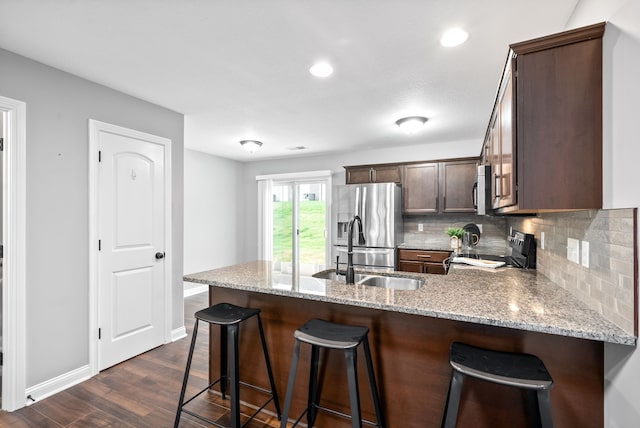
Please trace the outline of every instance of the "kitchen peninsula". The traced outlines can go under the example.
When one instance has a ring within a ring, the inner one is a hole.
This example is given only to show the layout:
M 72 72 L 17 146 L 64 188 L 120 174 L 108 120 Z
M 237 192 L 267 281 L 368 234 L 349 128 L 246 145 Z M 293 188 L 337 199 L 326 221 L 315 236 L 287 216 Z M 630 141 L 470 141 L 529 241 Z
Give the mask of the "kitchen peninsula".
M 210 284 L 210 303 L 227 302 L 261 309 L 278 388 L 282 396 L 286 383 L 295 329 L 311 318 L 323 318 L 331 321 L 369 326 L 374 362 L 388 427 L 437 426 L 443 413 L 449 378 L 448 347 L 455 340 L 495 349 L 536 354 L 544 361 L 555 382 L 551 395 L 555 426 L 599 427 L 603 425 L 603 342 L 634 345 L 636 339 L 607 321 L 566 292 L 535 272 L 516 269 L 487 270 L 454 266 L 448 275 L 410 274 L 425 279 L 425 285 L 417 290 L 398 290 L 356 285 L 303 276 L 297 277 L 273 271 L 271 262 L 257 261 L 184 276 L 185 281 Z M 523 397 L 506 388 L 478 382 L 470 379 L 463 394 L 459 420 L 460 426 L 489 427 L 524 426 L 526 414 Z M 329 355 L 325 365 L 323 398 L 346 411 L 346 388 L 335 388 L 327 382 L 343 378 L 344 366 L 339 356 Z M 263 378 L 262 367 L 246 359 L 241 364 L 241 372 L 249 381 Z M 299 382 L 292 406 L 294 415 L 305 406 L 305 382 Z M 252 339 L 254 326 L 248 325 L 242 338 L 241 353 L 251 356 Z M 363 416 L 372 419 L 369 395 L 362 391 Z M 211 330 L 212 345 L 218 343 L 217 331 Z M 212 373 L 217 371 L 217 357 L 210 362 Z M 333 426 L 346 426 L 346 422 L 336 418 Z M 300 374 L 308 367 L 301 363 Z

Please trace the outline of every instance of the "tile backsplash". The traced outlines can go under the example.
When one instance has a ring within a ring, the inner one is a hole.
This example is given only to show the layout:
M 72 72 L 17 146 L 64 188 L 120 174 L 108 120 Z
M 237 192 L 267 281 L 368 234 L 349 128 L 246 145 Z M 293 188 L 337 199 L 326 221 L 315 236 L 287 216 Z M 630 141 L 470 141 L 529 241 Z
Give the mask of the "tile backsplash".
M 450 248 L 450 239 L 444 231 L 449 227 L 463 227 L 471 222 L 482 228 L 481 237 L 476 248 L 478 253 L 498 255 L 504 255 L 508 251 L 506 217 L 480 216 L 469 214 L 449 214 L 451 215 L 413 216 L 403 216 L 404 234 L 404 243 L 408 245 L 415 245 L 421 247 L 427 247 L 431 249 Z M 421 223 L 423 230 L 418 230 Z
M 617 209 L 613 210 L 583 211 L 560 213 L 544 213 L 534 217 L 508 217 L 506 226 L 536 235 L 537 245 L 537 270 L 556 284 L 565 289 L 628 333 L 635 334 L 635 258 L 634 254 L 636 209 Z M 568 260 L 568 238 L 578 241 L 576 256 L 578 263 Z M 581 265 L 586 254 L 589 267 Z M 544 249 L 542 239 L 542 233 L 544 233 Z

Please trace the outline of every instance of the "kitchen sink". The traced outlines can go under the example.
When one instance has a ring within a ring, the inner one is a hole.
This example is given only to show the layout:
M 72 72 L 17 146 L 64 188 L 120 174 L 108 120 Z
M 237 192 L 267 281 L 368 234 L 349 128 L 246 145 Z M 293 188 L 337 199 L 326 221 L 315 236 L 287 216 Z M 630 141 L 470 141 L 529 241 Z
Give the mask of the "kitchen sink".
M 394 289 L 405 290 L 416 290 L 424 284 L 424 281 L 420 279 L 388 276 L 368 276 L 357 282 L 360 284 L 371 286 Z
M 424 280 L 416 278 L 412 278 L 383 275 L 376 275 L 356 273 L 354 276 L 354 281 L 355 283 L 369 286 L 402 290 L 417 290 L 424 284 Z M 330 269 L 313 274 L 312 276 L 316 278 L 345 282 L 345 275 L 336 273 L 335 270 Z
M 325 279 L 344 282 L 346 279 L 344 272 L 339 274 L 334 270 L 326 270 L 311 275 L 316 278 Z M 354 276 L 354 280 L 356 283 L 370 275 L 359 274 L 355 273 Z

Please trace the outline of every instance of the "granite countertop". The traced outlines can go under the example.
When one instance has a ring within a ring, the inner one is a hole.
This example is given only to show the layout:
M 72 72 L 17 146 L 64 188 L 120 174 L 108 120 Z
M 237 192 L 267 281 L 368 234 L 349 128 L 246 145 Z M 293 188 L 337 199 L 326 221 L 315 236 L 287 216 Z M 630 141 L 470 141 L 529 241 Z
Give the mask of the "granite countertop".
M 467 322 L 629 345 L 635 345 L 636 337 L 625 332 L 542 275 L 538 275 L 536 271 L 510 268 L 490 269 L 453 265 L 448 275 L 417 274 L 397 272 L 396 276 L 421 277 L 426 282 L 419 290 L 398 290 L 354 284 L 303 276 L 295 278 L 290 274 L 273 271 L 271 262 L 255 261 L 183 276 L 185 281 L 206 284 L 213 286 L 378 309 Z

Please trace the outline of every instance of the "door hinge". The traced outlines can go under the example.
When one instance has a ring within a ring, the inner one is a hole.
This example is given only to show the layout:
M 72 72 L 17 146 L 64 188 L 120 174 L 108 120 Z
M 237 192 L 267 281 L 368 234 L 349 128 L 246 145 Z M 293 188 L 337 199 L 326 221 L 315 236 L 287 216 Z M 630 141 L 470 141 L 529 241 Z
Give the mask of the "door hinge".
M 101 328 L 99 328 L 98 331 L 98 338 L 100 341 L 101 337 Z
M 0 151 L 3 151 L 4 149 L 4 138 L 0 137 Z
M 98 162 L 101 162 L 101 151 L 98 151 Z
M 3 356 L 4 356 L 3 352 L 0 352 L 0 366 L 3 366 L 4 359 Z
M 99 240 L 98 250 L 101 251 L 101 240 Z

